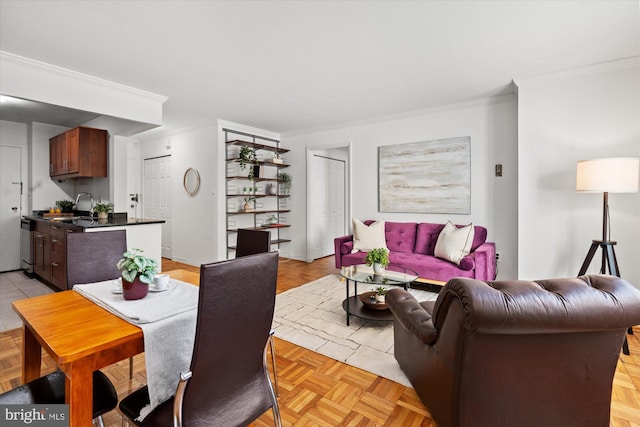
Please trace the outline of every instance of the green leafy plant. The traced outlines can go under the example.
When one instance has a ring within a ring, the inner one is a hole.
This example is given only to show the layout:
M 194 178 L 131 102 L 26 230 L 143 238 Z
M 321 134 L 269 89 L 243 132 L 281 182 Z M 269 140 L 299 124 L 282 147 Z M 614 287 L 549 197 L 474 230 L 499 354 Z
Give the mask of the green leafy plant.
M 73 201 L 69 200 L 58 200 L 60 201 L 56 201 L 56 206 L 60 207 L 62 211 L 67 212 L 72 210 L 74 203 Z
M 380 264 L 384 267 L 387 267 L 389 264 L 389 253 L 388 249 L 384 248 L 375 248 L 368 252 L 365 258 L 365 262 L 367 266 L 371 266 L 375 264 Z
M 286 194 L 288 194 L 292 184 L 292 176 L 285 172 L 280 172 L 277 174 L 277 178 L 281 181 Z
M 143 283 L 152 284 L 154 281 L 154 277 L 157 272 L 157 260 L 139 255 L 144 251 L 140 249 L 134 248 L 132 251 L 127 251 L 123 254 L 123 258 L 117 263 L 116 267 L 121 273 L 123 279 L 129 282 L 134 282 L 135 278 L 138 276 Z
M 112 212 L 114 207 L 113 203 L 97 203 L 94 207 L 94 211 L 97 212 Z
M 381 296 L 386 294 L 386 288 L 385 288 L 381 286 L 376 288 L 375 287 L 374 291 L 377 295 L 381 295 Z
M 242 198 L 244 199 L 245 203 L 249 203 L 254 200 L 255 200 L 255 197 L 253 196 L 250 196 Z
M 249 169 L 248 174 L 248 178 L 251 180 L 254 176 L 254 171 L 253 166 L 257 161 L 257 157 L 256 153 L 254 149 L 243 145 L 240 149 L 238 161 L 240 168 L 244 170 L 248 167 Z

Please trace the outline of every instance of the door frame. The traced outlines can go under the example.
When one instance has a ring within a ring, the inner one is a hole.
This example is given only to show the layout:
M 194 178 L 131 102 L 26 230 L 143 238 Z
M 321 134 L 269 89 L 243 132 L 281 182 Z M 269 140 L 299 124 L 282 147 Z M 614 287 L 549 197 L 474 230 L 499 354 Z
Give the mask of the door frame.
M 319 146 L 306 147 L 306 192 L 307 196 L 306 201 L 306 262 L 313 262 L 313 248 L 311 224 L 312 224 L 311 209 L 311 203 L 310 201 L 313 196 L 312 191 L 310 166 L 314 155 L 317 151 L 323 151 L 335 149 L 346 149 L 347 157 L 345 164 L 347 169 L 345 172 L 345 187 L 344 191 L 345 197 L 345 213 L 344 211 L 345 230 L 349 230 L 349 227 L 352 209 L 352 154 L 353 146 L 351 142 L 345 143 L 338 143 Z

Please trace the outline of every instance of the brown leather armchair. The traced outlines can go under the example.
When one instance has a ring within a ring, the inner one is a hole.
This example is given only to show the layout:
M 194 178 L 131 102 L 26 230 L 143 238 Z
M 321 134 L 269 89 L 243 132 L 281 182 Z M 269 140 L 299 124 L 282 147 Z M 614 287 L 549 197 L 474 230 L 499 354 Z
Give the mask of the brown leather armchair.
M 640 291 L 621 278 L 601 275 L 535 281 L 508 281 L 486 282 L 461 278 L 449 280 L 435 302 L 418 303 L 413 296 L 400 288 L 387 291 L 386 301 L 394 316 L 394 354 L 400 366 L 440 427 L 461 426 L 537 426 L 609 426 L 612 383 L 620 350 L 628 327 L 640 323 Z

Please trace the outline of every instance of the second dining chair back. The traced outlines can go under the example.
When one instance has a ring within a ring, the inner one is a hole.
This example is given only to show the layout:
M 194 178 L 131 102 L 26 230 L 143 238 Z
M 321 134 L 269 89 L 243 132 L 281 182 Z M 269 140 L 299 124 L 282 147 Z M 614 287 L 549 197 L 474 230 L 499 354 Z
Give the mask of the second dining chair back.
M 115 230 L 113 231 L 71 233 L 66 235 L 67 275 L 67 288 L 72 289 L 74 285 L 99 282 L 109 280 L 118 279 L 121 275 L 116 265 L 127 249 L 126 230 Z M 129 358 L 129 378 L 133 379 L 133 358 Z
M 270 251 L 270 232 L 265 230 L 238 229 L 237 233 L 236 252 L 236 258 Z
M 123 253 L 127 250 L 126 231 L 121 229 L 114 231 L 88 232 L 67 234 L 67 276 L 68 290 L 76 284 L 84 284 L 116 279 L 120 277 L 120 272 L 115 265 L 122 257 Z

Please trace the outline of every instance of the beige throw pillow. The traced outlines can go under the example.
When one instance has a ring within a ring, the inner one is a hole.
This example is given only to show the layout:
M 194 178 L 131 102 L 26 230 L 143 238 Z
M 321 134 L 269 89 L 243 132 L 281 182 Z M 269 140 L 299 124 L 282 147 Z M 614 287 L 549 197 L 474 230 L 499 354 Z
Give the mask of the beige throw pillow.
M 452 262 L 459 265 L 460 261 L 469 254 L 474 237 L 474 228 L 473 223 L 458 229 L 453 223 L 449 221 L 442 230 L 437 240 L 434 252 L 435 256 Z
M 360 251 L 367 252 L 376 248 L 387 248 L 385 236 L 385 220 L 376 221 L 368 226 L 355 218 L 352 220 L 353 226 L 353 248 L 352 253 Z

